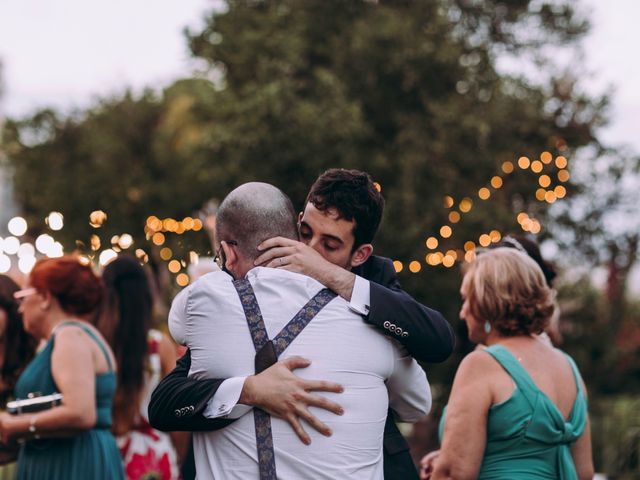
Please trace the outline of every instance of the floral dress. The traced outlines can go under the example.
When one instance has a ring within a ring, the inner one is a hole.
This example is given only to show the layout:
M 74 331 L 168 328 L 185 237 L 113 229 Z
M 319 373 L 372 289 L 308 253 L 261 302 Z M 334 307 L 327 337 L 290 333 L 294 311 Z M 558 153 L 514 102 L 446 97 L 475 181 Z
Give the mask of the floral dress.
M 151 394 L 161 379 L 161 364 L 158 350 L 162 335 L 158 330 L 151 330 L 148 337 L 149 353 L 148 361 L 149 369 L 146 375 L 145 384 L 141 403 L 138 410 L 134 428 L 125 434 L 117 437 L 117 442 L 124 461 L 126 477 L 130 480 L 171 480 L 180 478 L 175 449 L 168 434 L 152 428 L 149 423 L 147 411 Z

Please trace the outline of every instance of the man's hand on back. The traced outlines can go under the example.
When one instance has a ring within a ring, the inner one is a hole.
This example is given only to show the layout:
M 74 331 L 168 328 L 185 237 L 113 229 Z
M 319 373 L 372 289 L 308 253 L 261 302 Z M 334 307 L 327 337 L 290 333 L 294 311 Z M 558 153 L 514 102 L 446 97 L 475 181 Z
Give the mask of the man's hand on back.
M 254 261 L 254 265 L 276 268 L 280 268 L 312 277 L 335 292 L 346 300 L 350 302 L 356 275 L 347 270 L 326 260 L 321 254 L 311 247 L 301 242 L 282 237 L 274 237 L 261 243 L 257 248 L 264 252 Z
M 293 374 L 292 370 L 309 366 L 311 362 L 303 358 L 295 356 L 278 362 L 257 375 L 248 377 L 245 382 L 240 398 L 239 403 L 261 408 L 271 415 L 286 420 L 292 427 L 303 443 L 307 444 L 311 443 L 310 437 L 300 423 L 300 417 L 323 435 L 330 436 L 332 432 L 328 427 L 309 412 L 308 407 L 312 406 L 322 408 L 338 415 L 343 415 L 342 407 L 324 397 L 310 394 L 311 391 L 323 391 L 337 393 L 343 392 L 343 386 L 333 382 L 302 379 Z

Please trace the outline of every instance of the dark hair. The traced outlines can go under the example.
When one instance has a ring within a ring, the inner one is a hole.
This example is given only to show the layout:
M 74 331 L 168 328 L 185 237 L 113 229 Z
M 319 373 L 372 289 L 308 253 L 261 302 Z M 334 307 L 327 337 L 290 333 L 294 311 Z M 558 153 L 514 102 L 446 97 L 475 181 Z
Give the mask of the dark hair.
M 147 337 L 152 321 L 152 296 L 148 278 L 144 269 L 135 258 L 125 256 L 120 256 L 108 264 L 103 271 L 103 278 L 106 289 L 106 301 L 97 326 L 111 347 L 118 365 L 118 385 L 114 401 L 114 429 L 119 434 L 125 433 L 132 426 L 138 407 L 140 393 L 144 385 L 144 377 L 148 347 Z
M 546 282 L 549 287 L 553 287 L 553 281 L 557 275 L 556 269 L 552 263 L 543 259 L 539 246 L 535 241 L 528 238 L 525 235 L 515 234 L 513 235 L 507 235 L 501 239 L 501 241 L 491 246 L 490 248 L 497 248 L 501 247 L 514 248 L 525 253 L 535 261 L 541 269 L 545 278 Z
M 57 258 L 50 258 L 40 259 L 35 265 L 30 274 L 30 285 L 41 292 L 49 292 L 57 300 L 64 311 L 71 314 L 83 316 L 94 312 L 101 303 L 103 298 L 104 292 L 102 281 L 93 271 L 90 265 L 82 263 L 78 257 L 69 255 Z
M 354 250 L 361 245 L 372 242 L 381 221 L 385 202 L 382 196 L 367 173 L 360 171 L 334 168 L 326 171 L 318 177 L 312 186 L 306 199 L 305 205 L 310 202 L 319 210 L 325 212 L 330 209 L 335 209 L 339 217 L 348 221 L 354 220 Z
M 34 356 L 36 347 L 36 340 L 24 330 L 21 315 L 18 311 L 18 303 L 12 295 L 19 290 L 19 286 L 8 276 L 0 274 L 0 309 L 6 311 L 7 321 L 3 336 L 5 349 L 4 358 L 0 372 L 0 378 L 4 387 L 0 394 L 0 408 L 3 408 L 15 385 L 20 374 Z

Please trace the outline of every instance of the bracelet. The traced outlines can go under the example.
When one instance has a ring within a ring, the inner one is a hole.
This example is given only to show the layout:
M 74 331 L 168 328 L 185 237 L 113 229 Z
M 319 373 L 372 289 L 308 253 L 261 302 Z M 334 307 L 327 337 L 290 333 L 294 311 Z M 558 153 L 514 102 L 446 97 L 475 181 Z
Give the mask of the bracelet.
M 37 418 L 35 414 L 30 417 L 29 425 L 28 429 L 29 433 L 33 434 L 34 439 L 39 439 L 40 437 L 37 432 L 36 423 Z

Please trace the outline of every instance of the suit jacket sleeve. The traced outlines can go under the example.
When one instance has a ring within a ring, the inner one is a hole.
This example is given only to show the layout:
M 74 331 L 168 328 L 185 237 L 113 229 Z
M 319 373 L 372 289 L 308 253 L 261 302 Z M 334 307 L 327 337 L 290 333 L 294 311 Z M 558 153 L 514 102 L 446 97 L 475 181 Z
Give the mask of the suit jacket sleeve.
M 441 362 L 447 359 L 452 352 L 455 344 L 455 337 L 451 327 L 442 314 L 421 304 L 402 290 L 394 268 L 391 259 L 373 256 L 356 272 L 370 281 L 370 306 L 369 313 L 365 320 L 369 323 L 379 328 L 386 334 L 400 341 L 412 357 L 422 362 Z
M 235 421 L 228 419 L 206 419 L 202 414 L 208 402 L 213 396 L 225 379 L 213 379 L 199 380 L 187 378 L 191 362 L 189 350 L 183 357 L 179 359 L 174 370 L 161 381 L 152 393 L 148 409 L 149 420 L 152 427 L 162 431 L 213 431 L 224 427 Z

